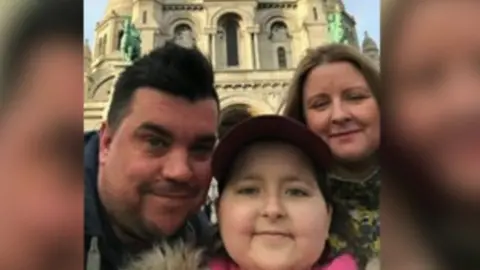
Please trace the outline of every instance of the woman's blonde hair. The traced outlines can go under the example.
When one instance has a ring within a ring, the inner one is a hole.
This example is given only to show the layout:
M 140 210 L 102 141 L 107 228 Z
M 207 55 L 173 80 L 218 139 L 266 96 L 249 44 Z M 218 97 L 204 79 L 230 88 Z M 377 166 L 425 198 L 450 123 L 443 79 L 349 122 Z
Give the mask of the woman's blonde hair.
M 349 63 L 359 70 L 366 80 L 375 98 L 378 100 L 378 96 L 380 85 L 380 77 L 379 70 L 374 64 L 374 63 L 352 46 L 340 44 L 330 44 L 308 50 L 306 55 L 300 62 L 297 68 L 293 79 L 288 91 L 285 107 L 283 115 L 293 118 L 305 124 L 305 115 L 303 103 L 304 87 L 305 81 L 312 70 L 316 67 L 332 63 L 345 62 Z

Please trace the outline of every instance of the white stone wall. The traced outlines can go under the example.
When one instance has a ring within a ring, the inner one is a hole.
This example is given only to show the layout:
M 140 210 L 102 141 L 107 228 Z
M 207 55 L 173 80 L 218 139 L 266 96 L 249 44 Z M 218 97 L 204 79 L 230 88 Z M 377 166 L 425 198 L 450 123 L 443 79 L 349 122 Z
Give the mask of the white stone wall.
M 283 103 L 288 85 L 293 75 L 294 70 L 307 48 L 318 46 L 327 42 L 327 30 L 324 6 L 320 1 L 299 0 L 295 2 L 262 4 L 251 1 L 211 2 L 200 0 L 190 0 L 186 1 L 166 0 L 161 3 L 153 1 L 136 1 L 130 7 L 123 3 L 117 7 L 111 3 L 104 18 L 97 26 L 96 35 L 97 39 L 107 37 L 107 51 L 105 55 L 97 55 L 98 48 L 92 48 L 92 66 L 89 75 L 90 89 L 88 90 L 86 104 L 91 102 L 107 104 L 112 94 L 115 77 L 125 65 L 120 53 L 115 47 L 117 40 L 117 33 L 122 26 L 122 16 L 130 15 L 137 28 L 141 31 L 142 49 L 145 53 L 157 46 L 161 46 L 165 41 L 173 38 L 175 26 L 186 24 L 192 29 L 196 44 L 200 50 L 210 57 L 216 70 L 216 87 L 221 100 L 221 107 L 224 109 L 232 105 L 246 105 L 257 114 L 270 114 L 279 112 Z M 238 67 L 222 68 L 221 62 L 225 62 L 225 55 L 220 48 L 221 44 L 217 42 L 218 32 L 217 22 L 224 14 L 235 13 L 241 18 L 240 25 L 239 46 L 240 63 Z M 274 22 L 282 22 L 287 26 L 289 38 L 287 46 L 287 55 L 288 69 L 278 70 L 278 61 L 275 49 L 280 43 L 272 43 L 270 27 Z M 88 121 L 88 127 L 96 126 L 95 121 L 101 122 L 101 117 L 94 118 L 91 114 Z

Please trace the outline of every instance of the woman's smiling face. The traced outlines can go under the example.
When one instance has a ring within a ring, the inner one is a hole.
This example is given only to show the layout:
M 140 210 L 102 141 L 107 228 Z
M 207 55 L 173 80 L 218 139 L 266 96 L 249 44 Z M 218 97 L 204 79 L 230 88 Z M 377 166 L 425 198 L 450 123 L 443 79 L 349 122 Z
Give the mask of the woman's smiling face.
M 380 116 L 377 103 L 369 86 L 363 75 L 351 64 L 347 62 L 336 62 L 318 66 L 311 71 L 307 77 L 304 88 L 303 106 L 305 109 L 306 123 L 309 127 L 313 131 L 327 143 L 336 159 L 342 162 L 355 162 L 363 160 L 371 156 L 379 148 Z

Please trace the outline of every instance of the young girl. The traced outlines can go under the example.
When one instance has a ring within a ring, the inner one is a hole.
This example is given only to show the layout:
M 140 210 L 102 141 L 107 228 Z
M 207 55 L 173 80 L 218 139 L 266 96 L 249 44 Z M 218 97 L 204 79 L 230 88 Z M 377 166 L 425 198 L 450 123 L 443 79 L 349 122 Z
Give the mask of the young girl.
M 279 116 L 262 116 L 250 119 L 240 124 L 227 134 L 218 146 L 213 157 L 212 168 L 213 175 L 218 182 L 219 196 L 217 204 L 220 236 L 222 245 L 213 250 L 213 254 L 207 256 L 181 245 L 159 249 L 146 255 L 127 270 L 161 269 L 190 270 L 204 269 L 217 270 L 357 270 L 355 260 L 347 253 L 332 259 L 327 243 L 330 229 L 336 222 L 331 197 L 326 184 L 326 169 L 331 159 L 328 146 L 303 125 L 293 120 Z

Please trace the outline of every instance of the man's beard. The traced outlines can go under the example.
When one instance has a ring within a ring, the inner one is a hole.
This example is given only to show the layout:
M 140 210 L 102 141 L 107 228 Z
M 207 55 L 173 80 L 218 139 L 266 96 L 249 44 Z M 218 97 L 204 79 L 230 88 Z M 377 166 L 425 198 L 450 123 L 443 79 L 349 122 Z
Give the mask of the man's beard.
M 159 230 L 152 227 L 148 226 L 146 221 L 141 217 L 138 211 L 133 211 L 125 210 L 125 211 L 113 213 L 110 217 L 110 220 L 115 233 L 119 239 L 127 244 L 141 245 L 150 246 L 151 244 L 161 240 L 165 235 Z

